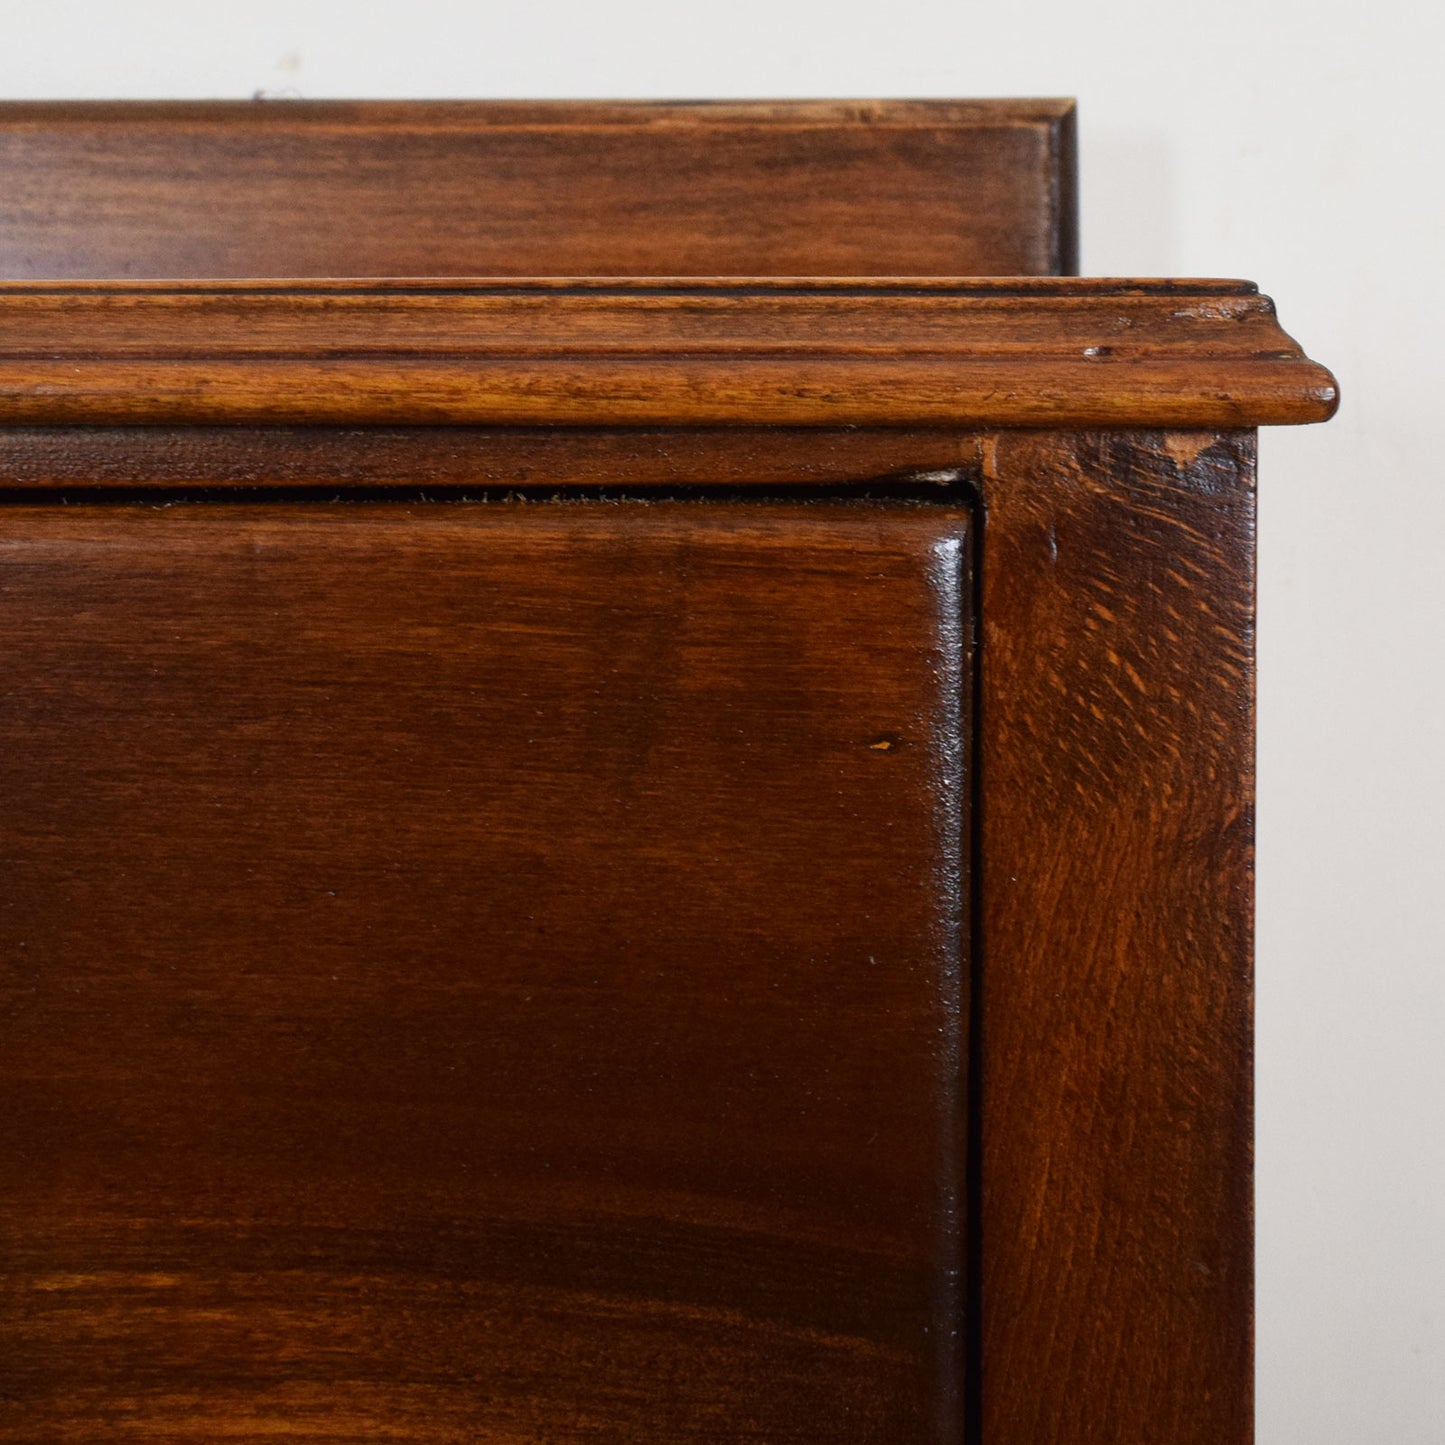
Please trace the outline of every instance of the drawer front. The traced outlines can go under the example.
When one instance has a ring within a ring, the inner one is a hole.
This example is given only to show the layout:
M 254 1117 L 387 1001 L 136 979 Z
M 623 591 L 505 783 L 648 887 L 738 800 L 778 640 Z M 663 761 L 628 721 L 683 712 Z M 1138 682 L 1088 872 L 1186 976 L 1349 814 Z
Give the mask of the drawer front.
M 939 504 L 558 503 L 11 507 L 0 515 L 0 859 L 0 1174 L 12 1340 L 0 1365 L 0 1440 L 187 1441 L 283 1432 L 294 1440 L 601 1440 L 940 1441 L 958 1439 L 961 1405 L 970 549 L 967 513 Z

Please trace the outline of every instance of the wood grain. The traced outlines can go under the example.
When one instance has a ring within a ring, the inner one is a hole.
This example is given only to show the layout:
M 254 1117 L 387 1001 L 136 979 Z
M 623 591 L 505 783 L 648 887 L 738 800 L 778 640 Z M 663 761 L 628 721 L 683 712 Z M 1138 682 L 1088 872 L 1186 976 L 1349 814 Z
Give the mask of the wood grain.
M 0 277 L 37 278 L 472 275 L 1029 275 L 1071 272 L 1076 266 L 1073 111 L 1070 101 L 632 103 L 510 102 L 0 103 Z
M 1249 282 L 1046 279 L 1075 268 L 1073 107 L 1033 102 L 0 104 L 0 905 L 0 1443 L 194 1445 L 225 1438 L 541 1445 L 610 1441 L 881 1445 L 1243 1445 L 1251 1438 L 1250 974 L 1254 426 L 1324 420 L 1338 395 Z
M 587 488 L 604 494 L 695 487 L 767 494 L 782 488 L 868 490 L 897 482 L 950 486 L 960 472 L 977 472 L 978 436 L 955 428 L 695 427 L 684 428 L 580 427 L 162 427 L 137 425 L 122 427 L 0 427 L 0 490 L 69 489 L 78 496 L 104 488 L 165 493 L 200 490 L 405 488 L 438 498 L 482 488 Z
M 982 920 L 975 986 L 981 1339 L 981 1392 L 976 1402 L 983 1444 L 1092 1445 L 1116 1441 L 1210 1445 L 1251 1439 L 1251 928 L 1254 449 L 1249 434 L 999 435 L 985 449 L 981 678 Z
M 1322 420 L 1337 404 L 1335 381 L 1279 328 L 1272 303 L 1247 282 L 1054 281 L 685 283 L 669 281 L 317 284 L 0 286 L 0 423 L 37 426 L 138 424 L 529 425 L 1123 426 L 1232 427 Z
M 582 503 L 547 504 L 7 507 L 0 515 L 0 630 L 7 666 L 0 722 L 0 1090 L 0 1232 L 5 1240 L 0 1440 L 179 1443 L 276 1436 L 309 1441 L 957 1441 L 960 1416 L 969 519 L 955 506 Z

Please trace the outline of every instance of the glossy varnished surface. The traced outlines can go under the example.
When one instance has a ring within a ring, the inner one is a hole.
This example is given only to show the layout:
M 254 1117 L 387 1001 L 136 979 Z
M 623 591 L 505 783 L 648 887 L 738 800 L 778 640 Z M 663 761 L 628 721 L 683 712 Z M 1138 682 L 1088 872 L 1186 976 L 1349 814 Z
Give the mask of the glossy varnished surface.
M 1072 109 L 1059 101 L 687 104 L 0 105 L 0 400 L 0 1441 L 193 1445 L 228 1438 L 411 1442 L 762 1441 L 793 1445 L 1245 1445 L 1251 1436 L 1249 1087 L 1253 426 L 1328 417 L 1337 393 L 1247 282 L 1029 280 L 1074 268 Z M 458 504 L 515 487 L 547 502 Z
M 1254 441 L 1248 434 L 1006 434 L 985 442 L 980 736 L 982 911 L 976 981 L 979 1305 L 982 1367 L 978 1411 L 983 1445 L 1103 1445 L 1114 1442 L 1242 1445 L 1252 1434 L 1251 1006 Z
M 13 103 L 0 105 L 0 276 L 25 278 L 472 275 L 1033 275 L 1072 271 L 1075 259 L 1073 113 L 1070 101 L 632 103 L 519 102 Z
M 0 422 L 13 425 L 214 424 L 713 426 L 717 425 L 1242 426 L 1323 420 L 1336 406 L 1335 381 L 1280 329 L 1272 302 L 1245 281 L 1079 280 L 671 280 L 396 281 L 380 283 L 0 284 Z
M 276 1437 L 313 1440 L 956 1442 L 959 1417 L 967 542 L 964 514 L 945 506 L 575 505 L 14 508 L 0 514 L 3 1039 L 0 1055 L 6 1349 L 0 1357 L 0 1440 L 164 1442 Z

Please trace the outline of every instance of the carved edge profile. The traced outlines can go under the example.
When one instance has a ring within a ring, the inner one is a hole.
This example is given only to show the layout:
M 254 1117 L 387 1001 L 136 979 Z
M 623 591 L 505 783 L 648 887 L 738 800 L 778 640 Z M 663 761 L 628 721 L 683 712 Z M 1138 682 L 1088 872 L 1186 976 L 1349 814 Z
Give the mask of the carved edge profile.
M 1248 283 L 1048 280 L 873 282 L 839 280 L 822 283 L 641 281 L 331 284 L 308 283 L 148 285 L 93 283 L 0 286 L 0 425 L 253 424 L 404 425 L 716 425 L 1239 428 L 1326 420 L 1338 404 L 1336 382 L 1279 327 L 1272 304 Z

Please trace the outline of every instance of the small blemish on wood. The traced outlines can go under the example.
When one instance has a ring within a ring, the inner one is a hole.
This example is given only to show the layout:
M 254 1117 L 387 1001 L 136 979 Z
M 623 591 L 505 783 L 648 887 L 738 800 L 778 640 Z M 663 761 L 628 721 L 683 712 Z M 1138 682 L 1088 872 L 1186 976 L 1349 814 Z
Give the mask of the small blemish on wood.
M 1173 462 L 1179 473 L 1187 470 L 1196 460 L 1199 455 L 1214 439 L 1210 433 L 1192 432 L 1174 432 L 1165 434 L 1163 438 L 1163 449 Z
M 893 752 L 902 747 L 903 743 L 902 738 L 895 734 L 881 734 L 868 744 L 869 750 L 882 753 Z

